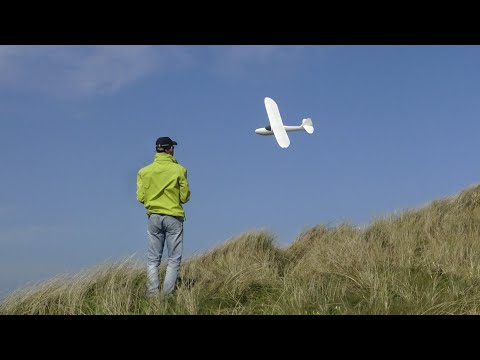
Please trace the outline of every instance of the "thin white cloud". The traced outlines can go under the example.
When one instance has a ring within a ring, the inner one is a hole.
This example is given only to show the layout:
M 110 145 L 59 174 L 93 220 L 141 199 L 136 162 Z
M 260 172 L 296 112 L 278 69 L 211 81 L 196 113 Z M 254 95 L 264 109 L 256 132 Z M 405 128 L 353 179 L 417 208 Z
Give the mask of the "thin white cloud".
M 334 51 L 339 46 L 321 45 L 235 45 L 233 46 L 212 46 L 211 48 L 215 55 L 212 65 L 213 67 L 213 72 L 220 76 L 233 79 L 236 81 L 240 78 L 257 77 L 260 72 L 274 71 L 276 75 L 289 76 L 294 75 L 310 62 L 315 62 L 322 61 Z
M 222 75 L 235 77 L 245 75 L 254 70 L 260 70 L 277 66 L 290 65 L 301 60 L 305 47 L 301 46 L 275 45 L 236 45 L 234 46 L 220 46 L 215 48 L 218 52 L 214 66 L 214 71 Z
M 115 93 L 124 87 L 155 72 L 170 70 L 179 66 L 191 64 L 192 59 L 187 48 L 174 46 L 145 46 L 135 45 L 115 46 L 111 45 L 101 46 L 25 46 L 0 46 L 0 87 L 22 91 L 26 90 L 64 97 L 87 96 Z

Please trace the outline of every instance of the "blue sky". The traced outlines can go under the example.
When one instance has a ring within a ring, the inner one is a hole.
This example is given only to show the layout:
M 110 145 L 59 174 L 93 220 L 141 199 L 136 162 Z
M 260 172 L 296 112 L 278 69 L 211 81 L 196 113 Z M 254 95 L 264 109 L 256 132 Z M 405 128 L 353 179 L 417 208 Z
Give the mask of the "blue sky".
M 266 46 L 0 46 L 0 161 L 2 165 L 2 185 L 0 189 L 0 296 L 25 285 L 135 254 L 143 258 L 147 245 L 145 211 L 135 198 L 137 170 L 153 161 L 155 139 L 167 135 L 178 142 L 174 156 L 187 168 L 192 195 L 186 206 L 184 258 L 211 249 L 232 237 L 253 229 L 268 229 L 275 233 L 280 247 L 291 243 L 302 230 L 320 224 L 350 223 L 363 225 L 380 216 L 422 206 L 435 199 L 452 195 L 478 182 L 478 135 L 480 131 L 480 46 Z M 284 124 L 298 125 L 305 116 L 313 119 L 315 134 L 289 133 L 291 144 L 286 150 L 279 147 L 273 137 L 258 136 L 253 130 L 269 124 L 263 102 L 267 95 L 278 103 Z

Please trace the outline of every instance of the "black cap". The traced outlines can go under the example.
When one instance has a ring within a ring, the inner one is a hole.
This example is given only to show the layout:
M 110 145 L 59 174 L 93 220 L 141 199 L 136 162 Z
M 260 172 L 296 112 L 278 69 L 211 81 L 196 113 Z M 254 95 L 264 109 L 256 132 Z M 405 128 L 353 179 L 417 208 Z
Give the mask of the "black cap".
M 170 147 L 174 145 L 177 145 L 177 142 L 173 141 L 170 137 L 161 137 L 156 140 L 156 146 L 165 147 Z

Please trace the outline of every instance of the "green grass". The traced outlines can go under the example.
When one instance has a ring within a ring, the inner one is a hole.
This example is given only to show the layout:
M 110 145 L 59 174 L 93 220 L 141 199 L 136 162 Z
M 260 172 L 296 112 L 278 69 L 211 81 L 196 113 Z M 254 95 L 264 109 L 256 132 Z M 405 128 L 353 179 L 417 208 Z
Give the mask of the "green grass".
M 278 247 L 273 233 L 263 229 L 247 231 L 203 254 L 186 259 L 182 264 L 177 290 L 171 299 L 150 299 L 146 297 L 145 264 L 128 258 L 102 265 L 71 276 L 60 276 L 40 284 L 15 291 L 0 303 L 0 314 L 330 314 L 480 314 L 480 185 L 468 189 L 455 196 L 434 201 L 419 209 L 411 209 L 373 220 L 367 227 L 360 229 L 347 223 L 332 227 L 319 225 L 301 232 L 288 247 Z M 166 270 L 163 266 L 160 273 L 161 280 Z

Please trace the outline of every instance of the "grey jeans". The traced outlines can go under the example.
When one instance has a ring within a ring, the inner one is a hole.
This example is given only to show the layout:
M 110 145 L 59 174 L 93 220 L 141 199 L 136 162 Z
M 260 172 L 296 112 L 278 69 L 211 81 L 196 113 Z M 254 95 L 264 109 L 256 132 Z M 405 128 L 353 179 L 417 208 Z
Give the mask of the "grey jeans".
M 159 293 L 159 285 L 158 268 L 160 264 L 165 243 L 166 243 L 168 254 L 166 273 L 161 294 L 168 295 L 173 293 L 178 275 L 181 261 L 183 246 L 183 222 L 177 218 L 172 216 L 156 214 L 151 214 L 148 219 L 148 229 L 147 231 L 149 240 L 147 258 L 147 289 L 150 296 Z

